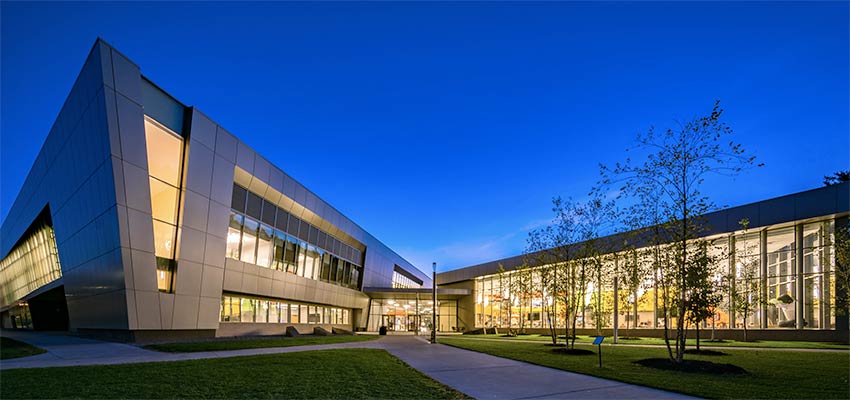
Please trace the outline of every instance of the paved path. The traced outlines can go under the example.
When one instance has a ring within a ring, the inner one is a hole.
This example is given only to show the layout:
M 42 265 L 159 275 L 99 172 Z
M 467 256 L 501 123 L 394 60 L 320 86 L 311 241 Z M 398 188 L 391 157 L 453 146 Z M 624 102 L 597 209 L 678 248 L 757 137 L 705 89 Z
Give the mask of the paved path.
M 323 345 L 312 345 L 285 347 L 185 353 L 167 353 L 148 350 L 133 345 L 80 338 L 68 335 L 18 331 L 3 331 L 2 336 L 12 338 L 44 349 L 48 352 L 34 356 L 0 361 L 0 370 L 24 368 L 34 368 L 117 364 L 190 360 L 284 353 L 343 348 L 380 348 L 376 341 L 342 343 Z
M 439 344 L 431 345 L 423 338 L 387 337 L 378 342 L 389 352 L 413 367 L 440 382 L 478 399 L 636 399 L 688 399 L 692 397 L 610 380 L 573 373 Z
M 0 369 L 30 368 L 172 361 L 297 352 L 316 350 L 346 348 L 376 348 L 383 349 L 436 380 L 478 399 L 563 399 L 567 398 L 648 399 L 686 399 L 690 397 L 658 390 L 549 368 L 438 344 L 430 345 L 424 337 L 406 336 L 388 336 L 373 341 L 290 347 L 190 353 L 164 353 L 146 350 L 132 345 L 85 339 L 67 335 L 12 331 L 3 331 L 3 335 L 44 348 L 48 352 L 40 355 L 0 361 Z

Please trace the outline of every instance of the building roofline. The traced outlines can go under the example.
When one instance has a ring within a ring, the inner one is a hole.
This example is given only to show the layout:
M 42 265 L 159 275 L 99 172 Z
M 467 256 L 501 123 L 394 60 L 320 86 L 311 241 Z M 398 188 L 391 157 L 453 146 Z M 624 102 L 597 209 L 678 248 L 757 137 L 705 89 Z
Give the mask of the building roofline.
M 702 216 L 710 228 L 699 236 L 706 237 L 741 230 L 738 221 L 744 218 L 751 219 L 748 229 L 753 230 L 790 222 L 829 216 L 837 217 L 850 215 L 850 182 L 843 182 L 838 184 L 812 189 L 711 212 Z M 440 285 L 468 280 L 478 276 L 493 274 L 499 272 L 500 266 L 509 270 L 523 264 L 525 254 L 513 256 L 447 271 L 437 274 L 437 284 Z M 614 253 L 624 247 L 625 236 L 636 232 L 636 230 L 604 236 L 598 240 L 608 244 Z M 584 242 L 573 244 L 578 247 Z

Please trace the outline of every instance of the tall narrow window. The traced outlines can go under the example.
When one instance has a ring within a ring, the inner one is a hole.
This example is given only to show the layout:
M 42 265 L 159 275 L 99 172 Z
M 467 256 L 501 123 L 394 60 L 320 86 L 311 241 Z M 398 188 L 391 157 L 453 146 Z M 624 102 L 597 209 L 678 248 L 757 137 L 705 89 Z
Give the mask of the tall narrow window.
M 174 284 L 176 235 L 177 231 L 178 207 L 180 198 L 181 174 L 183 151 L 183 141 L 181 137 L 149 117 L 145 117 L 145 129 L 149 176 L 155 254 L 157 262 L 157 281 L 159 290 L 165 292 L 172 292 Z

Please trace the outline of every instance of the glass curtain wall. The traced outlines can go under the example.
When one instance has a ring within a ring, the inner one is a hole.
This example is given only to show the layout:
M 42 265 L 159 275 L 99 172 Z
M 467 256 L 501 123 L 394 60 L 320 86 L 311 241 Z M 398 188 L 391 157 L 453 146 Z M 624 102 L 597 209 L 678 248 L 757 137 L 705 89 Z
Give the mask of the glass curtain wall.
M 753 230 L 706 238 L 710 241 L 708 251 L 715 264 L 712 278 L 721 288 L 722 301 L 712 317 L 702 323 L 705 328 L 740 329 L 745 322 L 748 329 L 786 329 L 793 328 L 834 329 L 835 311 L 829 306 L 835 302 L 834 255 L 834 220 L 816 222 L 772 229 Z M 520 272 L 510 271 L 474 278 L 475 327 L 530 328 L 548 328 L 550 323 L 562 329 L 567 321 L 562 292 L 552 296 L 543 285 L 541 271 L 544 266 Z M 584 303 L 577 316 L 577 327 L 596 328 L 596 319 L 601 317 L 601 327 L 606 328 L 613 326 L 613 304 L 618 301 L 618 324 L 620 328 L 663 328 L 663 292 L 654 254 L 663 254 L 669 250 L 663 247 L 657 253 L 651 248 L 640 249 L 632 257 L 638 265 L 640 283 L 636 289 L 625 287 L 621 276 L 618 292 L 614 293 L 612 276 L 604 277 L 601 283 L 589 279 L 583 299 Z M 732 284 L 750 306 L 746 315 L 734 306 L 730 290 Z M 624 263 L 626 254 L 620 254 L 617 262 Z M 675 318 L 669 318 L 670 328 L 675 328 Z M 797 315 L 802 316 L 800 327 L 797 323 Z M 802 243 L 798 243 L 797 236 L 802 237 Z M 668 296 L 676 296 L 671 289 Z
M 373 299 L 371 303 L 367 331 L 378 331 L 383 325 L 389 331 L 403 331 L 416 332 L 423 334 L 430 332 L 433 316 L 433 302 L 429 300 L 417 300 Z M 437 331 L 442 332 L 453 332 L 458 331 L 457 309 L 457 302 L 453 300 L 438 300 L 437 309 Z
M 227 236 L 226 257 L 263 267 L 285 271 L 305 278 L 324 281 L 359 290 L 362 273 L 362 252 L 334 238 L 326 233 L 278 208 L 271 203 L 237 185 L 233 185 L 232 206 Z
M 35 290 L 60 278 L 62 274 L 57 251 L 53 228 L 43 220 L 30 229 L 30 233 L 0 261 L 0 307 L 5 307 L 24 297 Z
M 327 324 L 350 325 L 350 310 L 337 307 L 296 303 L 275 299 L 226 295 L 222 297 L 220 322 L 265 323 L 298 324 Z

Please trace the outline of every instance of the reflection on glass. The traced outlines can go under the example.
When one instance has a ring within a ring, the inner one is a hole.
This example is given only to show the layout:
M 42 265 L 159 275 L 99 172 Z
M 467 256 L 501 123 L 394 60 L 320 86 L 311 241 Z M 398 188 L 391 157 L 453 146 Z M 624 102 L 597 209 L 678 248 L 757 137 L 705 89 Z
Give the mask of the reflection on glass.
M 241 240 L 241 234 L 243 219 L 242 215 L 231 212 L 226 243 L 226 257 L 239 260 Z
M 153 220 L 153 226 L 155 254 L 158 257 L 169 259 L 174 259 L 174 243 L 176 235 L 176 230 L 175 226 L 156 220 Z
M 166 184 L 154 178 L 150 178 L 152 217 L 158 220 L 174 225 L 176 224 L 178 192 L 177 188 Z
M 255 262 L 257 242 L 257 233 L 259 226 L 259 222 L 247 217 L 244 220 L 241 253 L 240 257 L 241 261 L 253 264 Z
M 256 301 L 252 299 L 243 298 L 241 301 L 241 322 L 254 322 L 254 316 Z
M 260 266 L 267 267 L 271 267 L 272 251 L 272 229 L 268 226 L 264 225 L 260 225 L 258 239 L 257 259 L 256 264 Z
M 157 283 L 159 291 L 168 292 L 173 292 L 173 284 L 174 260 L 160 257 L 156 257 L 157 267 Z
M 159 124 L 146 117 L 145 122 L 146 148 L 147 152 L 149 174 L 173 186 L 179 186 L 180 170 L 182 159 L 182 141 L 177 135 L 173 134 Z

